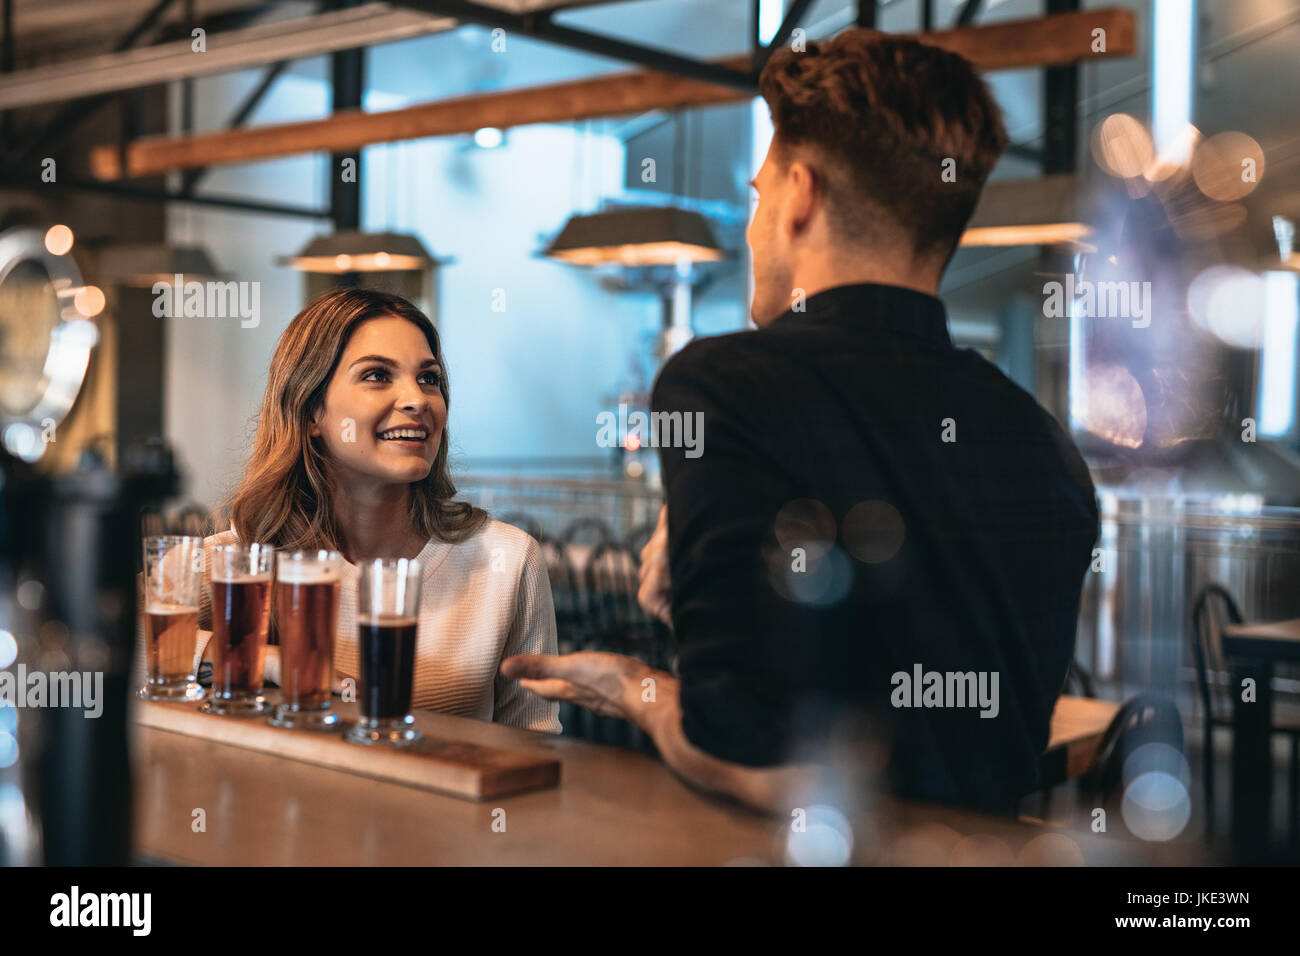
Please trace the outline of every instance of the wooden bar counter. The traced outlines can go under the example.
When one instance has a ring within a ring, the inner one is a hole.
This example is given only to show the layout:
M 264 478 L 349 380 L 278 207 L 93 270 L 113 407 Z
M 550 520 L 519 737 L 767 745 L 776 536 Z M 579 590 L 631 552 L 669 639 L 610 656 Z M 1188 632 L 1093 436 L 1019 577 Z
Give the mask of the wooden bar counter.
M 730 863 L 783 863 L 792 820 L 768 816 L 689 788 L 656 759 L 630 750 L 423 711 L 415 719 L 426 737 L 479 744 L 560 759 L 562 766 L 559 785 L 476 802 L 150 726 L 135 725 L 136 806 L 135 849 L 145 859 L 205 865 L 724 865 Z M 856 841 L 851 862 L 893 862 L 888 833 L 907 840 L 909 862 L 916 849 L 915 826 L 930 826 L 933 863 L 942 862 L 963 835 L 997 839 L 1006 850 L 996 862 L 1012 863 L 1046 828 L 949 809 L 877 801 L 872 822 L 861 831 L 877 836 Z M 1113 841 L 1055 834 L 1067 843 L 1063 863 L 1079 848 L 1077 863 L 1123 862 Z M 356 704 L 337 705 L 344 720 L 353 718 Z
M 479 803 L 153 728 L 136 726 L 136 851 L 174 862 L 225 865 L 466 865 L 654 864 L 719 865 L 744 856 L 771 860 L 774 835 L 789 825 L 692 791 L 654 758 L 635 752 L 463 718 L 420 712 L 416 723 L 425 735 L 556 757 L 563 762 L 560 785 Z M 194 809 L 206 812 L 206 832 L 193 832 Z M 504 809 L 505 832 L 493 831 L 494 810 Z M 338 705 L 345 720 L 353 718 L 355 703 Z

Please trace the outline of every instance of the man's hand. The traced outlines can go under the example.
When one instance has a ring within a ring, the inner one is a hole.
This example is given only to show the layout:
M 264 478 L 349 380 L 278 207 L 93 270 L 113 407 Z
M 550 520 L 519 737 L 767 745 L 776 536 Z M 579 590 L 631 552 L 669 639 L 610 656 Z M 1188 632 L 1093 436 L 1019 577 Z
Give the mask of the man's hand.
M 670 580 L 668 549 L 667 504 L 661 507 L 655 531 L 643 549 L 640 556 L 638 602 L 646 612 L 671 627 Z
M 521 687 L 548 699 L 571 701 L 600 715 L 626 718 L 644 730 L 647 726 L 648 708 L 642 701 L 643 680 L 650 676 L 656 681 L 656 694 L 665 681 L 675 684 L 676 679 L 631 657 L 603 652 L 577 652 L 564 655 L 514 655 L 501 662 L 500 673 L 508 679 L 519 679 Z
M 500 670 L 503 677 L 520 680 L 521 686 L 549 699 L 572 701 L 598 714 L 626 718 L 651 737 L 666 765 L 690 784 L 731 797 L 756 808 L 785 816 L 813 791 L 820 769 L 807 765 L 779 765 L 768 768 L 753 768 L 730 763 L 698 749 L 684 735 L 681 723 L 680 686 L 677 678 L 630 657 L 602 652 L 580 652 L 564 655 L 516 655 L 503 660 Z M 655 681 L 652 699 L 645 697 L 643 682 L 649 676 Z

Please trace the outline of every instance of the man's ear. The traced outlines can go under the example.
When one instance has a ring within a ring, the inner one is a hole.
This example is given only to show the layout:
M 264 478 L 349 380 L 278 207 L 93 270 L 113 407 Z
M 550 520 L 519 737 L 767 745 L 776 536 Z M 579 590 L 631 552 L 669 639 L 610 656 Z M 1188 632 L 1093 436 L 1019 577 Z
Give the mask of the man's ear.
M 807 230 L 817 209 L 820 197 L 817 179 L 812 168 L 806 163 L 800 160 L 793 160 L 787 168 L 785 225 L 791 237 L 798 236 Z

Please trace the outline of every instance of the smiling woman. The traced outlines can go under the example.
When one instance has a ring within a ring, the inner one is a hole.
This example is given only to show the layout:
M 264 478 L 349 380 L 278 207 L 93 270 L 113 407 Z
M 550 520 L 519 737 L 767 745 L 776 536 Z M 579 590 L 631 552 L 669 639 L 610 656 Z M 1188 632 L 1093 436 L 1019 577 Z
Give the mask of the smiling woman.
M 356 590 L 360 564 L 378 558 L 418 558 L 423 576 L 412 706 L 559 733 L 558 704 L 542 699 L 497 674 L 500 660 L 515 653 L 555 654 L 555 619 L 547 572 L 535 540 L 455 497 L 447 466 L 449 395 L 446 364 L 435 327 L 419 309 L 399 296 L 367 289 L 338 289 L 322 296 L 297 315 L 280 338 L 271 365 L 252 456 L 231 502 L 232 528 L 205 541 L 205 548 L 234 541 L 261 542 L 282 550 L 334 549 L 344 556 L 335 657 L 336 679 L 358 676 Z M 208 627 L 209 606 L 200 606 L 200 627 Z

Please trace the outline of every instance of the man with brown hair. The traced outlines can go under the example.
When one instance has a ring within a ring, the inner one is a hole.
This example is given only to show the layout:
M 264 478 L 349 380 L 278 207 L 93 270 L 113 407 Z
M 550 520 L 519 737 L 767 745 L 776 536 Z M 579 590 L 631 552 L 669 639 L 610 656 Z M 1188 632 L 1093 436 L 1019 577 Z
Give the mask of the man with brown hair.
M 659 532 L 643 554 L 641 602 L 673 624 L 678 647 L 678 678 L 615 654 L 511 659 L 502 669 L 531 689 L 632 720 L 651 735 L 667 763 L 692 783 L 786 813 L 789 788 L 809 779 L 808 767 L 834 762 L 865 725 L 887 748 L 886 787 L 905 796 L 1010 814 L 1035 783 L 1052 710 L 1072 656 L 1079 595 L 1097 532 L 1097 504 L 1085 464 L 1057 423 L 1027 394 L 974 352 L 953 348 L 936 289 L 1006 139 L 997 107 L 967 60 L 913 40 L 853 28 L 826 43 L 775 53 L 759 79 L 776 131 L 754 185 L 760 198 L 747 234 L 756 281 L 751 313 L 760 329 L 695 340 L 664 366 L 653 390 L 655 412 L 704 413 L 703 455 L 660 449 L 667 503 Z

